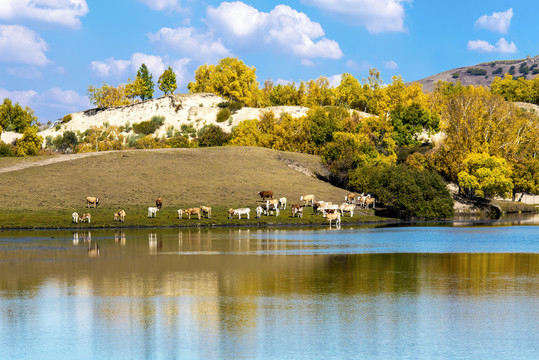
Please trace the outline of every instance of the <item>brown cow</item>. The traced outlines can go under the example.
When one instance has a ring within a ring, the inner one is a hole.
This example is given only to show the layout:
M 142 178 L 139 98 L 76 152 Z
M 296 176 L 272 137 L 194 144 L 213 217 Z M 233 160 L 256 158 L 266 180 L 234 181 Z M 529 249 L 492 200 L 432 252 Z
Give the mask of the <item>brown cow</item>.
M 303 214 L 303 208 L 298 204 L 294 204 L 291 206 L 292 216 L 293 217 L 295 217 L 297 214 L 297 216 L 302 218 Z
M 161 209 L 163 204 L 162 198 L 160 196 L 156 201 L 156 207 L 159 209 Z
M 350 193 L 345 196 L 345 202 L 349 204 L 353 203 L 355 199 L 356 194 L 354 193 Z
M 189 208 L 184 210 L 183 209 L 183 213 L 187 214 L 189 219 L 191 218 L 191 215 L 197 215 L 199 220 L 201 219 L 201 208 Z
M 207 218 L 211 218 L 211 207 L 207 206 L 201 206 L 201 211 L 203 215 L 205 214 Z
M 265 201 L 267 197 L 268 198 L 273 199 L 273 191 L 262 191 L 258 192 L 258 195 L 261 196 L 262 200 Z
M 89 223 L 91 222 L 91 214 L 87 213 L 86 214 L 82 214 L 81 218 L 80 219 L 81 222 L 85 222 L 85 221 Z
M 86 198 L 87 202 L 87 206 L 89 209 L 90 205 L 93 205 L 94 208 L 97 208 L 99 202 L 99 198 L 95 197 L 88 197 Z

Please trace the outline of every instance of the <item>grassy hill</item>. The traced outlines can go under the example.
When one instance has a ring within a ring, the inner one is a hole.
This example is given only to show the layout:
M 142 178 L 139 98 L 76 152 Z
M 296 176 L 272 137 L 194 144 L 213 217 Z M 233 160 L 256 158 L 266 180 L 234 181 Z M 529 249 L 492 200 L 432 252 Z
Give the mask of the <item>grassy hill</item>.
M 527 79 L 533 79 L 539 72 L 539 56 L 536 57 L 516 60 L 501 60 L 469 66 L 452 69 L 415 81 L 422 84 L 425 91 L 432 91 L 436 83 L 441 80 L 442 81 L 454 83 L 459 80 L 463 85 L 481 85 L 489 87 L 496 76 L 502 77 L 507 73 L 514 71 L 513 77 L 516 78 L 523 76 Z
M 317 156 L 276 151 L 262 148 L 238 147 L 218 147 L 216 148 L 135 150 L 112 152 L 43 165 L 34 159 L 28 167 L 20 170 L 3 172 L 8 166 L 14 166 L 13 159 L 0 158 L 0 227 L 70 227 L 71 212 L 90 212 L 92 216 L 92 226 L 118 226 L 112 220 L 114 211 L 123 208 L 128 214 L 125 226 L 169 226 L 228 223 L 226 213 L 227 208 L 250 207 L 253 212 L 259 202 L 258 191 L 272 190 L 277 197 L 286 197 L 289 203 L 299 203 L 300 195 L 315 194 L 318 199 L 342 203 L 347 192 L 317 178 L 324 170 Z M 177 209 L 210 205 L 214 210 L 214 218 L 201 221 L 177 220 Z M 162 197 L 165 206 L 156 219 L 146 219 L 147 206 L 154 206 L 156 197 Z M 288 208 L 279 218 L 264 216 L 262 222 L 302 222 L 291 218 Z M 85 202 L 87 195 L 100 197 L 99 209 L 86 209 Z M 371 210 L 363 212 L 364 220 L 373 220 L 373 214 Z M 307 216 L 303 222 L 319 222 L 324 220 Z M 49 157 L 41 161 L 51 161 Z

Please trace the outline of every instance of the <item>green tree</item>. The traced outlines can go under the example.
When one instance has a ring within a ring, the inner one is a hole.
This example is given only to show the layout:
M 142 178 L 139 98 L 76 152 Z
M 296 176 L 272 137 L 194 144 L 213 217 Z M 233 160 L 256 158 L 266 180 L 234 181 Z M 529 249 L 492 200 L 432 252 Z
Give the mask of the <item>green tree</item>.
M 28 107 L 24 108 L 17 102 L 14 106 L 10 98 L 4 98 L 3 102 L 0 106 L 0 127 L 4 129 L 10 129 L 18 133 L 22 133 L 29 127 L 35 126 L 37 123 L 37 118 L 34 114 L 34 111 Z
M 433 134 L 439 131 L 439 119 L 437 115 L 432 113 L 427 109 L 414 102 L 411 106 L 405 106 L 398 104 L 393 110 L 390 116 L 394 130 L 393 132 L 393 136 L 398 146 L 409 145 L 415 145 L 419 144 L 418 137 L 420 135 L 425 131 L 429 134 Z
M 539 194 L 539 158 L 532 158 L 517 162 L 513 165 L 512 180 L 514 185 L 513 192 L 513 199 L 514 201 L 517 192 L 532 194 Z M 522 195 L 519 200 L 520 202 Z
M 63 134 L 54 139 L 53 144 L 58 150 L 66 151 L 67 149 L 71 149 L 71 150 L 75 149 L 78 144 L 78 140 L 77 136 L 74 132 L 70 131 L 65 131 Z
M 159 89 L 166 95 L 170 93 L 172 94 L 177 88 L 176 80 L 176 76 L 174 72 L 170 66 L 169 66 L 159 78 L 158 81 Z
M 483 153 L 471 153 L 465 159 L 463 165 L 463 169 L 458 175 L 458 184 L 462 192 L 469 197 L 486 197 L 498 195 L 506 198 L 511 192 L 513 188 L 513 184 L 511 178 L 511 170 L 505 159 Z
M 359 81 L 352 76 L 352 75 L 348 73 L 344 73 L 341 77 L 341 81 L 339 85 L 335 90 L 335 104 L 342 106 L 346 106 L 350 108 L 363 110 L 366 106 L 366 101 L 367 99 L 363 91 L 363 89 Z
M 154 89 L 153 76 L 149 71 L 146 65 L 143 63 L 137 71 L 136 78 L 140 78 L 144 84 L 140 91 L 137 95 L 139 96 L 142 101 L 153 98 Z
M 413 169 L 403 164 L 393 166 L 366 166 L 358 168 L 351 173 L 350 184 L 355 191 L 362 192 L 371 192 L 377 194 L 377 201 L 383 203 L 390 213 L 402 218 L 440 219 L 453 217 L 454 211 L 453 200 L 442 178 L 436 173 L 430 171 Z
M 42 144 L 44 140 L 42 136 L 37 135 L 37 127 L 32 126 L 25 129 L 22 137 L 16 141 L 16 150 L 17 156 L 23 156 L 21 157 L 29 156 L 33 156 L 38 155 Z

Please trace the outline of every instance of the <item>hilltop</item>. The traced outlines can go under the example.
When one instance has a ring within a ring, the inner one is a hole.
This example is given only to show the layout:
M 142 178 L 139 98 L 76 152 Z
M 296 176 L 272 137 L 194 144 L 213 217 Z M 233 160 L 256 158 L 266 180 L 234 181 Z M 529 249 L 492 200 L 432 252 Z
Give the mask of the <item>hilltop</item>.
M 415 81 L 413 81 L 422 84 L 425 91 L 433 91 L 435 84 L 439 81 L 443 81 L 453 83 L 459 81 L 464 85 L 480 85 L 489 87 L 496 76 L 502 77 L 507 73 L 513 72 L 513 78 L 523 77 L 529 80 L 534 78 L 539 72 L 539 56 L 534 56 L 536 57 L 516 60 L 501 60 L 469 66 L 461 67 L 449 70 Z

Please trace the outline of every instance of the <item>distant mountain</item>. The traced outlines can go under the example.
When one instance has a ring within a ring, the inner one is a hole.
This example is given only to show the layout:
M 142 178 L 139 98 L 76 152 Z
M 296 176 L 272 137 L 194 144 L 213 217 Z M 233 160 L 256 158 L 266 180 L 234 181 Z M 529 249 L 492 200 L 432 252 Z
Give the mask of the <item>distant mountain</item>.
M 528 79 L 532 79 L 539 74 L 539 55 L 532 58 L 528 56 L 526 59 L 514 60 L 501 60 L 453 69 L 436 74 L 417 81 L 412 81 L 422 84 L 425 91 L 432 91 L 439 80 L 454 83 L 459 81 L 464 85 L 481 85 L 489 87 L 496 76 L 502 77 L 507 73 L 512 74 L 514 79 L 521 77 Z

